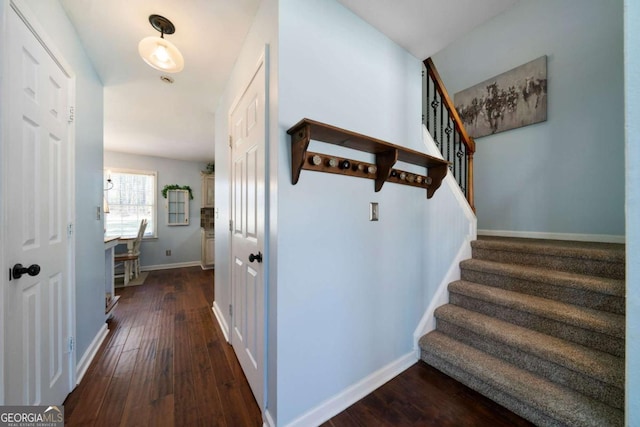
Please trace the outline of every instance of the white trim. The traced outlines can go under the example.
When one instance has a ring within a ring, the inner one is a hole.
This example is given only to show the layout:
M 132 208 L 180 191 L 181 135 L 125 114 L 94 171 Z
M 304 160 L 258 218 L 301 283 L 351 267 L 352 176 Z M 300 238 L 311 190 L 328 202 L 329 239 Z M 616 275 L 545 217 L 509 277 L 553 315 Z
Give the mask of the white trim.
M 266 410 L 264 414 L 264 416 L 263 427 L 276 427 L 276 424 L 272 417 L 270 412 L 268 411 L 270 410 Z
M 448 285 L 452 282 L 460 279 L 460 269 L 459 265 L 461 261 L 471 258 L 472 254 L 470 242 L 477 238 L 477 219 L 466 198 L 451 171 L 448 171 L 443 183 L 454 196 L 459 206 L 464 212 L 466 218 L 469 223 L 469 228 L 466 236 L 462 242 L 455 257 L 452 260 L 447 271 L 438 286 L 434 294 L 413 335 L 415 353 L 417 358 L 420 358 L 420 350 L 418 342 L 423 335 L 436 329 L 436 320 L 434 316 L 435 309 L 449 302 Z M 423 124 L 423 142 L 427 150 L 428 154 L 439 158 L 443 158 L 432 137 Z
M 8 140 L 8 135 L 5 116 L 4 111 L 8 102 L 4 94 L 8 93 L 8 83 L 4 77 L 8 74 L 8 63 L 5 52 L 7 48 L 7 35 L 8 31 L 7 20 L 7 16 L 10 9 L 7 2 L 3 2 L 0 7 L 0 95 L 0 115 L 0 178 L 7 168 L 7 157 L 5 154 L 5 145 L 4 141 Z M 6 311 L 5 302 L 7 288 L 3 272 L 3 278 L 0 282 L 0 308 L 2 324 L 0 327 L 0 406 L 5 404 L 4 390 L 5 386 L 4 369 L 5 363 L 4 359 L 5 351 L 5 329 L 7 324 L 5 316 Z M 7 208 L 8 203 L 4 203 L 3 201 L 8 188 L 8 180 L 0 179 L 0 235 L 7 236 L 8 226 L 6 219 L 8 213 Z M 9 267 L 5 255 L 4 243 L 0 243 L 0 271 L 7 271 Z
M 106 323 L 105 323 L 94 338 L 89 346 L 76 366 L 75 372 L 76 372 L 76 385 L 78 385 L 87 371 L 90 365 L 108 334 L 109 331 Z
M 75 340 L 77 335 L 76 296 L 76 222 L 76 196 L 75 192 L 76 184 L 76 122 L 74 119 L 68 126 L 68 175 L 69 185 L 68 218 L 67 223 L 72 229 L 72 234 L 68 236 L 69 256 L 68 264 L 69 272 L 69 324 L 69 336 Z M 74 368 L 77 357 L 76 345 L 74 345 L 69 355 L 69 378 L 70 392 L 74 387 L 77 382 L 76 370 Z M 76 78 L 74 74 L 70 79 L 70 85 L 68 105 L 75 108 L 76 98 Z
M 531 238 L 540 239 L 563 240 L 590 242 L 615 243 L 625 243 L 625 235 L 584 234 L 564 233 L 540 232 L 514 231 L 506 230 L 478 230 L 478 235 L 504 237 Z
M 72 67 L 66 61 L 61 53 L 57 48 L 52 38 L 51 38 L 40 24 L 35 15 L 27 5 L 26 0 L 11 0 L 10 3 L 11 8 L 16 11 L 16 12 L 21 19 L 54 61 L 69 78 L 75 77 Z
M 416 363 L 417 359 L 414 352 L 411 351 L 375 372 L 330 398 L 308 412 L 304 414 L 287 425 L 287 427 L 303 427 L 320 425 L 372 392 Z
M 460 279 L 460 269 L 459 265 L 461 261 L 471 258 L 471 239 L 467 237 L 460 247 L 447 272 L 440 283 L 430 303 L 422 317 L 413 335 L 414 343 L 414 349 L 418 358 L 420 357 L 420 349 L 418 343 L 419 339 L 424 335 L 436 329 L 436 320 L 434 316 L 435 309 L 449 302 L 448 285 L 452 282 Z
M 148 271 L 161 270 L 181 268 L 188 267 L 192 267 L 201 266 L 201 261 L 191 261 L 189 262 L 184 262 L 168 264 L 149 265 L 140 267 L 140 271 Z
M 214 301 L 212 306 L 212 310 L 216 318 L 225 338 L 226 342 L 229 342 L 229 328 L 222 313 L 219 306 L 216 301 Z

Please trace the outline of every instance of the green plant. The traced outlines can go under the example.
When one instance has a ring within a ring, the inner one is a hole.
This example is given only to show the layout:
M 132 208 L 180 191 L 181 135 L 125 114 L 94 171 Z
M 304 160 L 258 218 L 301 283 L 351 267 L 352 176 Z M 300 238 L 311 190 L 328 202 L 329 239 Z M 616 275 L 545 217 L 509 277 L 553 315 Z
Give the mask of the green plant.
M 165 185 L 163 189 L 162 190 L 162 195 L 166 200 L 167 196 L 167 192 L 170 190 L 185 190 L 189 192 L 190 199 L 193 199 L 192 189 L 188 185 L 186 186 L 181 186 L 174 184 L 170 185 Z

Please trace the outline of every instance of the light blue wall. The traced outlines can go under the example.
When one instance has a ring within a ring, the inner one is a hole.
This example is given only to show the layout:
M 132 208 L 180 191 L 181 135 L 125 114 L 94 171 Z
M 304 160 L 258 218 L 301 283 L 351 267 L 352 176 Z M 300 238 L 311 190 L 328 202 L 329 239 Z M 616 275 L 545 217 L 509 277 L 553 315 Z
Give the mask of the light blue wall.
M 96 208 L 102 206 L 103 114 L 103 86 L 82 46 L 72 25 L 58 1 L 27 0 L 26 2 L 76 75 L 75 138 L 76 221 L 75 226 L 76 256 L 76 358 L 80 359 L 104 323 L 104 260 L 103 221 L 96 218 Z
M 489 21 L 434 56 L 434 61 L 451 96 L 457 92 L 543 55 L 548 55 L 548 121 L 478 139 L 475 160 L 476 203 L 479 229 L 536 232 L 613 235 L 624 236 L 624 177 L 622 0 L 607 1 L 595 0 L 541 0 L 519 2 L 511 9 Z
M 626 426 L 640 426 L 640 219 L 640 78 L 640 25 L 640 3 L 635 0 L 625 0 L 625 76 L 626 162 L 626 208 L 627 230 L 626 235 L 627 249 L 627 267 L 626 280 L 627 284 L 626 335 L 627 350 L 626 355 L 627 370 L 626 375 Z
M 423 220 L 428 202 L 424 191 L 416 188 L 386 184 L 380 193 L 375 193 L 373 181 L 303 170 L 297 186 L 291 183 L 290 141 L 286 130 L 304 117 L 324 122 L 422 151 L 421 126 L 421 61 L 409 54 L 334 0 L 281 0 L 279 14 L 280 63 L 279 88 L 279 141 L 277 303 L 277 345 L 278 425 L 286 425 L 365 377 L 412 351 L 412 334 L 424 310 L 422 284 Z M 368 216 L 369 202 L 379 202 L 380 222 L 369 222 Z M 336 152 L 336 147 L 312 143 L 314 151 Z
M 157 208 L 156 217 L 158 226 L 157 239 L 144 239 L 141 248 L 141 268 L 147 268 L 182 263 L 199 263 L 201 258 L 200 208 L 201 204 L 201 171 L 206 170 L 206 163 L 189 161 L 185 161 L 115 152 L 104 151 L 104 168 L 118 168 L 157 171 Z M 189 226 L 167 226 L 166 200 L 162 196 L 161 191 L 164 186 L 173 184 L 183 186 L 187 185 L 191 187 L 194 199 L 190 201 L 189 212 Z M 166 250 L 172 250 L 172 256 L 166 256 Z

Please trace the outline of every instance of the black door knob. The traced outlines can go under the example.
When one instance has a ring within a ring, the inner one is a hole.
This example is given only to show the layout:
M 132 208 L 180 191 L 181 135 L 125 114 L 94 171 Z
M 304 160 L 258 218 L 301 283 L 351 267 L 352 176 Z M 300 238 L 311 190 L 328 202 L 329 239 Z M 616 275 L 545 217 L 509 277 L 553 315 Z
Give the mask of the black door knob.
M 255 261 L 259 262 L 257 263 L 262 263 L 263 257 L 260 251 L 258 254 L 250 254 L 249 257 L 249 261 L 253 263 Z
M 12 274 L 13 278 L 18 279 L 22 277 L 22 275 L 27 274 L 31 276 L 37 276 L 40 272 L 41 269 L 39 265 L 33 264 L 28 267 L 23 267 L 20 263 L 15 264 L 12 270 Z

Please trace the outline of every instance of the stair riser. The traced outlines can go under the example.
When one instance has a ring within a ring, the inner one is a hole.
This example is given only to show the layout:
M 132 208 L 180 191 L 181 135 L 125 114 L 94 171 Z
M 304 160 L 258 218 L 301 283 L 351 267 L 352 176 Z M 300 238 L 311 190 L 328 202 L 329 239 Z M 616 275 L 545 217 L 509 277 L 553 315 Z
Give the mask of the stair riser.
M 430 352 L 423 350 L 421 353 L 421 360 L 481 394 L 492 400 L 533 423 L 540 426 L 567 426 L 537 409 L 521 401 L 475 377 L 447 362 L 443 359 Z
M 472 258 L 505 263 L 527 265 L 542 267 L 552 270 L 556 270 L 595 276 L 619 279 L 624 279 L 625 271 L 624 263 L 620 263 L 589 259 L 555 256 L 557 255 L 548 255 L 541 253 L 533 253 L 517 251 L 507 251 L 484 248 L 472 247 Z
M 577 327 L 515 309 L 497 305 L 450 291 L 450 303 L 474 311 L 543 333 L 573 342 L 620 357 L 624 357 L 625 345 L 624 340 L 597 332 Z
M 535 296 L 551 299 L 576 305 L 580 305 L 588 308 L 620 314 L 625 314 L 625 298 L 590 291 L 560 286 L 556 286 L 552 284 L 528 280 L 494 273 L 468 269 L 461 267 L 461 279 L 477 283 Z
M 624 391 L 620 388 L 591 377 L 583 373 L 578 372 L 576 368 L 564 367 L 493 339 L 479 334 L 439 318 L 437 324 L 437 330 L 451 337 L 510 363 L 556 383 L 572 389 L 599 400 L 609 405 L 620 409 L 624 409 Z

